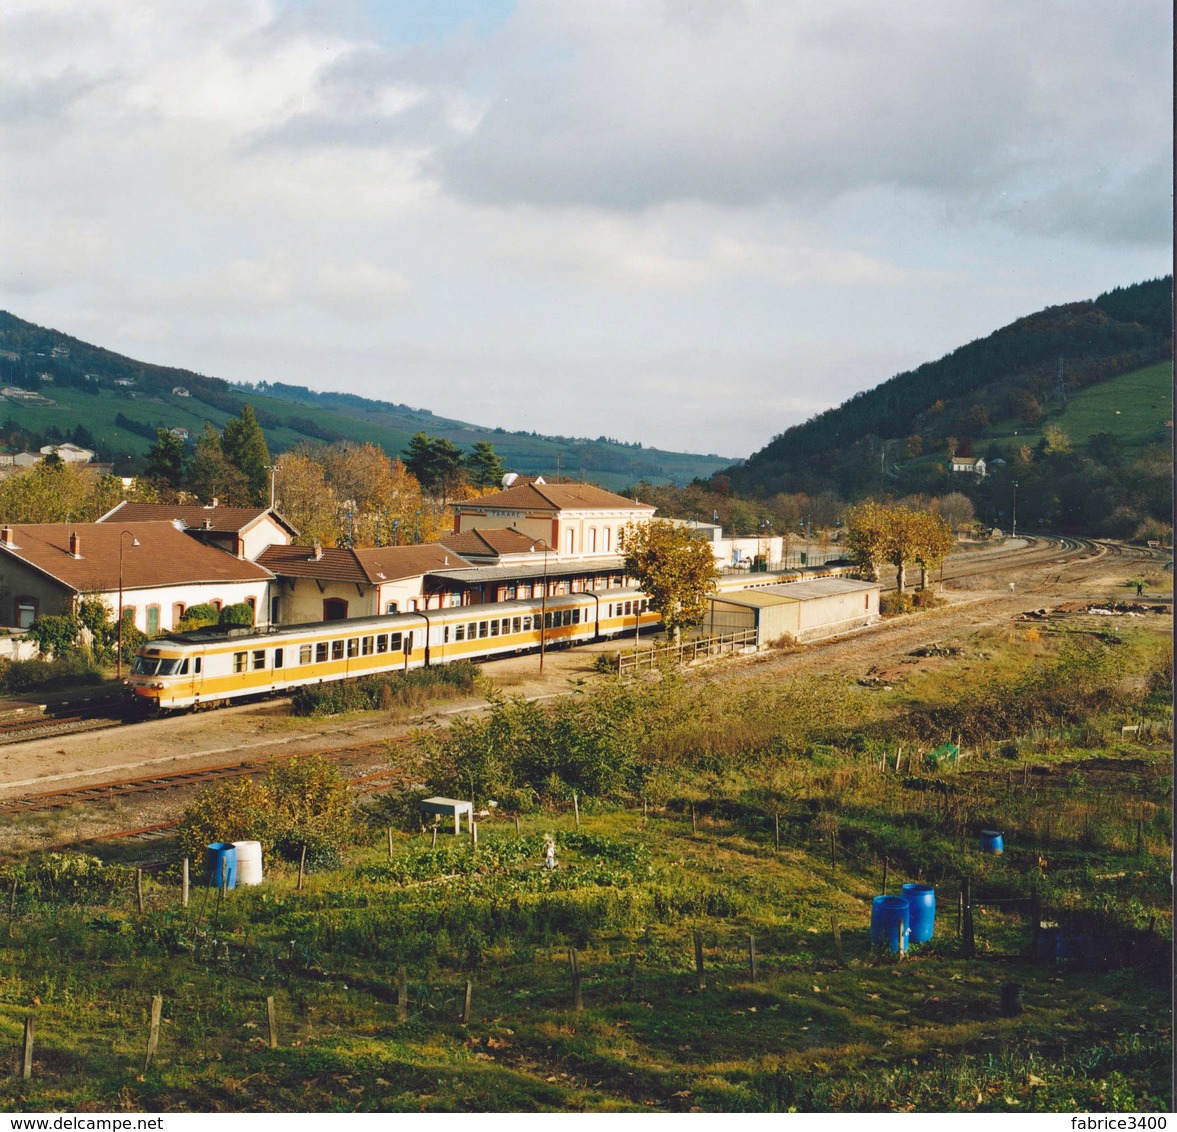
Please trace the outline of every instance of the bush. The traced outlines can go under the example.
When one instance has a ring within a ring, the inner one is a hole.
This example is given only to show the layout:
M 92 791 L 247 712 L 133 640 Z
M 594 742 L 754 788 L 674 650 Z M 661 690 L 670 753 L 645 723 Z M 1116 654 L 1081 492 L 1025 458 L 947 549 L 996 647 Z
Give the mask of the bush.
M 473 691 L 479 678 L 478 668 L 472 662 L 463 661 L 452 664 L 350 680 L 304 686 L 296 690 L 292 698 L 292 714 L 307 716 L 326 716 L 352 711 L 391 710 L 395 707 L 415 707 L 449 693 L 467 694 Z
M 0 688 L 7 692 L 17 692 L 80 684 L 94 684 L 102 681 L 104 675 L 88 653 L 77 650 L 64 656 L 48 660 L 38 657 L 23 662 L 0 657 Z
M 65 615 L 47 615 L 38 618 L 27 630 L 27 636 L 38 644 L 42 654 L 57 658 L 61 658 L 78 649 L 82 623 L 70 613 Z
M 880 614 L 884 617 L 892 617 L 910 613 L 914 605 L 912 595 L 908 593 L 887 593 L 880 596 Z
M 218 624 L 247 627 L 254 625 L 255 612 L 253 606 L 243 602 L 226 606 L 219 612 Z
M 218 623 L 220 612 L 213 604 L 203 603 L 188 608 L 177 626 L 178 631 L 190 631 Z

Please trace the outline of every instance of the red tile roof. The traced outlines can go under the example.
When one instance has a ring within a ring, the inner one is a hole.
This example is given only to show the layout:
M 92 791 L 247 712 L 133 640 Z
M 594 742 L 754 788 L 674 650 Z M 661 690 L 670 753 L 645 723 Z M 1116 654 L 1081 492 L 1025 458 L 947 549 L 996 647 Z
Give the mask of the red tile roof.
M 206 506 L 201 504 L 161 504 L 124 501 L 100 518 L 98 522 L 132 522 L 180 520 L 189 529 L 204 529 L 224 533 L 241 531 L 269 513 L 276 522 L 295 533 L 293 528 L 279 515 L 267 507 Z
M 515 554 L 542 553 L 536 549 L 537 539 L 514 529 L 492 529 L 473 529 L 452 535 L 444 536 L 441 541 L 444 546 L 458 554 L 468 557 L 483 557 Z
M 313 547 L 275 544 L 270 546 L 258 556 L 257 561 L 278 576 L 301 577 L 368 584 L 370 580 L 352 550 L 345 548 L 322 548 L 317 559 Z
M 202 543 L 177 529 L 171 522 L 139 522 L 59 524 L 9 524 L 13 545 L 6 545 L 0 537 L 0 566 L 8 555 L 57 580 L 76 592 L 112 592 L 118 588 L 121 545 L 123 589 L 207 582 L 245 582 L 268 579 L 273 575 L 261 566 Z M 70 553 L 71 534 L 77 534 L 79 558 Z
M 370 579 L 375 583 L 397 580 L 450 569 L 466 568 L 471 565 L 453 550 L 437 543 L 405 546 L 358 549 L 354 553 Z
M 512 486 L 504 491 L 466 501 L 455 505 L 462 512 L 486 509 L 497 509 L 543 511 L 595 510 L 639 510 L 652 513 L 655 509 L 652 505 L 639 503 L 590 484 L 578 483 L 554 484 L 537 484 L 529 482 Z

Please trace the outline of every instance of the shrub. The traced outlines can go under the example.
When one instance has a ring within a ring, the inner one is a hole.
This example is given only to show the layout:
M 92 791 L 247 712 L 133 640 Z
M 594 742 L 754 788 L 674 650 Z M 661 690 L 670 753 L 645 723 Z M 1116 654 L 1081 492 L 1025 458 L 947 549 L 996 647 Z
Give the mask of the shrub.
M 177 626 L 178 631 L 188 631 L 193 630 L 217 623 L 221 612 L 214 606 L 208 603 L 201 603 L 188 608 Z
M 27 630 L 27 636 L 37 643 L 42 653 L 56 658 L 60 658 L 78 649 L 81 627 L 81 622 L 71 614 L 63 615 L 47 615 L 38 618 Z
M 880 614 L 884 617 L 892 617 L 910 613 L 913 608 L 913 599 L 910 593 L 888 593 L 882 595 L 880 599 Z
M 254 624 L 255 612 L 253 606 L 243 602 L 226 606 L 219 612 L 218 624 L 248 627 Z
M 199 792 L 182 816 L 178 835 L 185 852 L 202 861 L 207 845 L 216 841 L 259 840 L 265 849 L 272 845 L 271 828 L 273 813 L 273 798 L 266 785 L 247 777 L 233 781 L 223 782 Z
M 350 711 L 389 710 L 395 707 L 414 707 L 452 692 L 465 694 L 473 691 L 479 678 L 478 668 L 472 662 L 462 661 L 452 664 L 350 680 L 304 686 L 296 690 L 292 698 L 292 710 L 294 715 L 321 716 L 338 714 Z

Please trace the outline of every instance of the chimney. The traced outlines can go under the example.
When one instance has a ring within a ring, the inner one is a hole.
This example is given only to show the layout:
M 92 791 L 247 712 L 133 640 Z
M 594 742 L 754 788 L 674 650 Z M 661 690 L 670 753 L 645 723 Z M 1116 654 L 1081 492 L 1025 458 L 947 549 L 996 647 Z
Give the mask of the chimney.
M 14 534 L 12 528 L 5 524 L 0 530 L 0 544 L 9 547 L 15 547 Z
M 70 535 L 69 544 L 69 553 L 73 558 L 78 559 L 82 558 L 80 551 L 80 538 L 77 532 L 73 531 Z
M 212 522 L 211 518 L 205 518 L 203 521 L 203 529 L 207 531 L 212 529 Z

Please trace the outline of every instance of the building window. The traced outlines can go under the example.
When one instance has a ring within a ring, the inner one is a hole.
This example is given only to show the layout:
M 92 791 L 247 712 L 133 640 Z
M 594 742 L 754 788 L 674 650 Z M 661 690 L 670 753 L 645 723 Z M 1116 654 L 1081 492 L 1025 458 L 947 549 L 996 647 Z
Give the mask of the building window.
M 566 533 L 566 553 L 571 555 L 575 553 L 575 529 L 569 529 Z
M 16 623 L 19 628 L 27 629 L 36 621 L 38 614 L 38 599 L 31 597 L 17 597 L 16 602 Z
M 160 606 L 156 604 L 147 605 L 146 612 L 146 633 L 148 637 L 154 637 L 159 635 L 160 629 Z
M 183 602 L 175 602 L 172 608 L 172 627 L 176 627 L 183 618 L 185 613 L 186 607 Z
M 348 610 L 348 603 L 345 599 L 337 598 L 329 598 L 324 600 L 323 605 L 323 621 L 334 621 L 346 619 Z
M 397 601 L 387 601 L 385 608 L 385 613 L 391 615 L 399 613 L 399 605 Z
M 606 553 L 610 552 L 611 548 L 611 528 L 606 527 L 602 529 L 602 539 L 603 545 L 602 549 Z
M 597 529 L 593 527 L 588 528 L 588 553 L 595 553 L 597 548 Z

